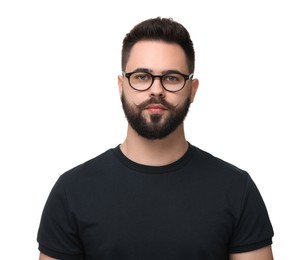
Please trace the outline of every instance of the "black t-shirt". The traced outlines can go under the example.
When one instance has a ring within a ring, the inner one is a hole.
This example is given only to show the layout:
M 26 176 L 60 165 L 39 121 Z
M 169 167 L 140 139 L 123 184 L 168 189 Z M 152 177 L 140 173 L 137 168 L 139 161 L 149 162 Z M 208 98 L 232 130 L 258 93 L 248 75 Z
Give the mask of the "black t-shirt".
M 64 260 L 69 259 L 104 260 L 201 260 L 227 260 L 230 253 L 251 251 L 272 244 L 273 231 L 264 202 L 257 188 L 248 173 L 189 144 L 189 149 L 177 162 L 164 166 L 145 166 L 134 162 L 125 157 L 118 146 L 81 165 L 74 168 L 60 176 L 51 192 L 44 208 L 38 233 L 39 250 L 52 257 Z

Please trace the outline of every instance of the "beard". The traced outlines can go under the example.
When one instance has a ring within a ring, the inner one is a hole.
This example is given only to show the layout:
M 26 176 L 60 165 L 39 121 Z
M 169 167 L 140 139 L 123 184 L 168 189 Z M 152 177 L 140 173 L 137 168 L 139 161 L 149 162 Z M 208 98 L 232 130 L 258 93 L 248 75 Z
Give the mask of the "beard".
M 182 124 L 188 112 L 191 102 L 190 96 L 185 99 L 184 103 L 180 106 L 174 106 L 169 103 L 160 97 L 154 97 L 144 102 L 139 105 L 134 105 L 129 104 L 125 97 L 124 93 L 122 93 L 121 100 L 123 109 L 128 122 L 135 131 L 141 136 L 147 139 L 154 140 L 158 139 L 162 139 L 172 133 L 178 126 Z M 150 104 L 160 104 L 164 106 L 170 114 L 165 117 L 161 114 L 150 114 L 150 121 L 143 116 L 142 113 L 146 108 Z

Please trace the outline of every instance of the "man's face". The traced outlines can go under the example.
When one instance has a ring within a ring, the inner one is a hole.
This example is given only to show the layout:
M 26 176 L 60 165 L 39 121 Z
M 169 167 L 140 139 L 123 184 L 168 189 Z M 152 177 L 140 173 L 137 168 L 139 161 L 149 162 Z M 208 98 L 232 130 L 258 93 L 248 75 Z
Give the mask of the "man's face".
M 161 139 L 169 135 L 179 127 L 182 127 L 185 116 L 187 115 L 190 104 L 193 100 L 197 86 L 192 88 L 192 81 L 188 80 L 182 90 L 173 93 L 165 90 L 162 86 L 158 78 L 155 79 L 151 88 L 145 91 L 137 91 L 130 87 L 127 78 L 119 76 L 119 87 L 123 109 L 129 124 L 139 135 L 145 138 L 153 140 L 157 139 Z M 133 46 L 126 68 L 126 72 L 133 72 L 137 70 L 145 70 L 153 74 L 161 75 L 168 71 L 177 71 L 187 75 L 189 74 L 185 55 L 183 50 L 178 44 L 171 44 L 159 41 L 140 41 Z

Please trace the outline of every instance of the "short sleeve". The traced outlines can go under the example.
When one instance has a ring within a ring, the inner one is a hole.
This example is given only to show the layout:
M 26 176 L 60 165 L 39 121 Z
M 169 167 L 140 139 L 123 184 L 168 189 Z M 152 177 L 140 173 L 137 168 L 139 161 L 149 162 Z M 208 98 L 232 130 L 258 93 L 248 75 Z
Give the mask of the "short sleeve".
M 229 248 L 230 253 L 238 253 L 252 251 L 272 244 L 272 238 L 274 234 L 266 206 L 260 193 L 254 182 L 248 174 L 247 177 L 247 181 L 245 190 L 244 195 L 241 201 L 240 211 L 238 220 L 236 224 L 232 238 L 230 243 Z
M 78 235 L 77 228 L 72 214 L 69 209 L 69 205 L 65 188 L 65 183 L 62 175 L 55 184 L 51 191 L 44 207 L 39 228 L 38 231 L 37 240 L 39 244 L 39 250 L 43 253 L 51 257 L 64 260 L 71 260 L 82 259 L 82 245 Z

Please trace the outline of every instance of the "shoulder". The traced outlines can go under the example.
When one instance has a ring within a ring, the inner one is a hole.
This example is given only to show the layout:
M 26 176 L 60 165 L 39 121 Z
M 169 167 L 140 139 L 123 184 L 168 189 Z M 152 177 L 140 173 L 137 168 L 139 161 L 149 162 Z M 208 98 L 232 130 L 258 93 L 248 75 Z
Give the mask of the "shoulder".
M 89 181 L 93 181 L 104 176 L 108 173 L 110 168 L 113 168 L 113 165 L 117 165 L 116 157 L 113 150 L 117 148 L 112 148 L 107 150 L 99 155 L 84 162 L 72 168 L 61 174 L 57 182 L 63 185 L 81 184 Z
M 201 169 L 205 170 L 206 173 L 209 173 L 217 177 L 228 178 L 234 178 L 241 179 L 245 181 L 250 177 L 248 173 L 244 170 L 237 166 L 205 151 L 195 146 L 191 146 L 192 154 L 192 163 L 194 168 Z

